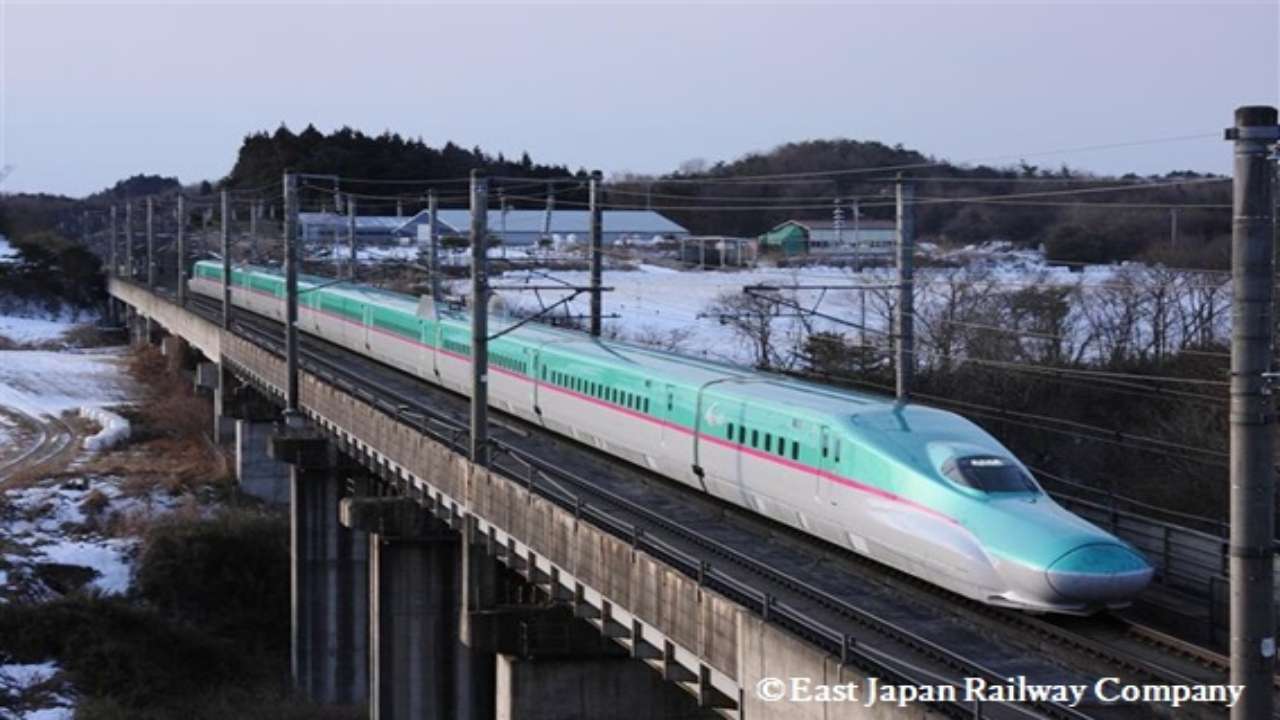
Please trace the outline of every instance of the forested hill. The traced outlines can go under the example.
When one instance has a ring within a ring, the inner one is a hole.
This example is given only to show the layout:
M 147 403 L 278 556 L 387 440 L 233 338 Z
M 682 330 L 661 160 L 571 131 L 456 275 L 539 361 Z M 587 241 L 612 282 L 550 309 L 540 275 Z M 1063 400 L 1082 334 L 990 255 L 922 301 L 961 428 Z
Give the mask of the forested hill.
M 438 150 L 418 139 L 407 139 L 390 131 L 374 137 L 346 127 L 325 135 L 309 124 L 302 132 L 295 134 L 283 125 L 272 133 L 260 132 L 248 135 L 242 144 L 232 171 L 226 179 L 226 185 L 234 190 L 268 186 L 278 183 L 286 169 L 304 173 L 335 174 L 347 178 L 387 180 L 447 180 L 467 177 L 472 169 L 479 169 L 489 176 L 540 179 L 570 177 L 574 175 L 566 166 L 534 163 L 527 152 L 517 159 L 485 153 L 478 147 L 468 150 L 448 141 Z M 424 189 L 422 185 L 362 183 L 344 189 L 370 195 L 399 195 Z
M 1230 182 L 1169 185 L 1172 180 L 1208 178 L 1194 172 L 1175 172 L 1162 176 L 1103 177 L 1066 166 L 1043 167 L 1023 162 L 1008 166 L 958 166 L 921 152 L 872 141 L 837 139 L 786 143 L 767 152 L 749 154 L 731 162 L 686 162 L 678 172 L 656 177 L 630 175 L 612 186 L 611 202 L 658 209 L 695 232 L 755 236 L 791 218 L 831 218 L 833 198 L 843 199 L 847 218 L 850 201 L 858 197 L 864 218 L 889 220 L 894 216 L 892 179 L 900 172 L 916 186 L 918 234 L 925 239 L 958 244 L 1000 239 L 1028 245 L 1047 244 L 1051 255 L 1063 260 L 1101 262 L 1155 254 L 1157 260 L 1219 264 L 1226 262 L 1225 241 L 1230 232 L 1230 210 L 1189 206 L 1230 204 Z M 1063 191 L 1133 184 L 1131 191 L 1073 194 Z M 1178 205 L 1177 244 L 1171 248 L 1171 211 Z
M 893 218 L 893 179 L 900 171 L 916 184 L 918 236 L 923 240 L 959 244 L 1006 240 L 1023 245 L 1046 245 L 1051 258 L 1071 262 L 1103 262 L 1139 258 L 1187 267 L 1225 267 L 1229 256 L 1230 182 L 1172 184 L 1171 180 L 1204 179 L 1195 172 L 1177 172 L 1157 177 L 1102 177 L 1063 165 L 1049 169 L 1023 162 L 1007 166 L 958 166 L 916 150 L 874 141 L 831 139 L 797 142 L 713 164 L 691 160 L 672 173 L 656 176 L 623 175 L 610 177 L 605 192 L 606 207 L 656 209 L 696 233 L 755 237 L 787 219 L 832 218 L 833 199 L 840 198 L 847 214 L 855 197 L 865 219 Z M 396 196 L 405 198 L 404 211 L 417 210 L 428 181 L 459 180 L 479 168 L 512 206 L 542 207 L 541 179 L 586 178 L 586 170 L 535 162 L 525 152 L 516 160 L 447 142 L 439 148 L 389 132 L 372 136 L 346 127 L 325 135 L 310 125 L 297 134 L 286 127 L 246 135 L 228 177 L 187 186 L 202 195 L 223 187 L 276 197 L 284 170 L 343 176 L 342 191 L 361 194 L 361 213 L 393 213 Z M 178 179 L 138 174 L 78 203 L 69 198 L 34 195 L 4 196 L 0 201 L 0 232 L 16 237 L 51 229 L 70 237 L 79 232 L 81 209 L 102 209 L 125 198 L 177 191 Z M 557 207 L 584 208 L 586 195 L 580 184 L 557 188 Z M 465 181 L 439 186 L 445 207 L 466 206 Z M 328 192 L 303 189 L 304 207 L 332 204 Z M 1104 188 L 1116 185 L 1132 186 L 1120 191 L 1074 193 L 1081 188 Z

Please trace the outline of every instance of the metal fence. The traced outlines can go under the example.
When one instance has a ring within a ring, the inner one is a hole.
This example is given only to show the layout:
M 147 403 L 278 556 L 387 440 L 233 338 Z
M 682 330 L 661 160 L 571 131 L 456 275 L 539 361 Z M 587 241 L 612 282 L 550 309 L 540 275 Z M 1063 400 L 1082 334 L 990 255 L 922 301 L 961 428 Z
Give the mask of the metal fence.
M 1151 517 L 1150 513 L 1120 507 L 1129 500 L 1120 498 L 1104 501 L 1083 498 L 1071 493 L 1055 491 L 1053 495 L 1060 504 L 1130 543 L 1142 552 L 1156 569 L 1155 583 L 1183 595 L 1203 602 L 1207 636 L 1214 640 L 1224 638 L 1228 626 L 1229 548 L 1226 524 L 1194 516 L 1185 517 L 1209 523 L 1219 532 L 1205 531 Z M 1273 591 L 1280 608 L 1280 571 Z

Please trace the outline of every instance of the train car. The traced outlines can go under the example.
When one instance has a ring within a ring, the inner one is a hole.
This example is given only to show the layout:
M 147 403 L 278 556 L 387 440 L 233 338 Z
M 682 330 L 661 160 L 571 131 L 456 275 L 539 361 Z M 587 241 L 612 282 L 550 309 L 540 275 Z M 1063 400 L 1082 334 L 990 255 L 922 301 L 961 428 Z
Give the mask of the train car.
M 620 343 L 539 325 L 524 325 L 493 340 L 489 345 L 491 406 L 707 493 L 980 602 L 1040 612 L 1087 613 L 1128 603 L 1152 578 L 1153 568 L 1133 547 L 1057 505 L 1007 449 L 971 421 L 941 410 Z M 416 298 L 358 285 L 305 276 L 299 278 L 299 329 L 459 393 L 470 392 L 470 316 Z M 238 268 L 232 271 L 232 302 L 240 308 L 282 321 L 284 313 L 284 278 L 268 268 Z M 192 292 L 221 297 L 222 264 L 197 262 L 190 285 Z

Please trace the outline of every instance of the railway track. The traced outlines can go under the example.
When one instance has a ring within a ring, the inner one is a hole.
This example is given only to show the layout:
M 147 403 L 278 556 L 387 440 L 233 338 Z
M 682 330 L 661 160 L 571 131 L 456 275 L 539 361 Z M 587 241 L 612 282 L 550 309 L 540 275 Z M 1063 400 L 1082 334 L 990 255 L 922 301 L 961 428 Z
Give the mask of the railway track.
M 515 477 L 529 476 L 530 486 L 580 509 L 584 504 L 598 509 L 606 527 L 611 524 L 680 566 L 682 557 L 705 557 L 687 570 L 699 580 L 749 605 L 758 600 L 760 612 L 784 623 L 802 615 L 821 618 L 818 629 L 793 621 L 789 627 L 814 640 L 836 641 L 836 652 L 847 659 L 883 668 L 914 682 L 934 684 L 972 676 L 1003 683 L 1010 670 L 951 646 L 927 635 L 887 613 L 868 610 L 845 599 L 850 596 L 820 585 L 782 564 L 759 559 L 758 552 L 746 553 L 670 514 L 595 480 L 601 473 L 576 473 L 512 443 L 516 436 L 528 440 L 532 433 L 518 429 L 525 421 L 514 418 L 500 424 L 495 461 Z M 424 390 L 425 383 L 368 360 L 303 335 L 300 355 L 306 368 L 375 402 L 385 411 L 447 442 L 460 444 L 466 429 L 465 399 L 439 389 Z M 1192 675 L 1124 653 L 1094 638 L 1055 629 L 1052 622 L 997 610 L 983 620 L 973 621 L 982 612 L 966 613 L 947 608 L 926 619 L 925 625 L 943 622 L 947 616 L 966 615 L 985 635 L 993 627 L 1004 628 L 994 636 L 1008 635 L 1012 628 L 1034 627 L 1039 637 L 1054 644 L 1052 650 L 1089 648 L 1092 665 L 1100 659 L 1126 673 L 1171 682 L 1185 682 Z M 987 705 L 981 717 L 1000 718 L 1050 717 L 1071 718 L 1150 717 L 1151 706 L 1105 705 L 1081 709 L 1046 701 L 1023 706 Z M 237 312 L 236 329 L 269 349 L 280 352 L 279 326 L 273 321 Z M 918 604 L 921 597 L 934 597 L 925 604 L 937 606 L 943 595 L 946 602 L 985 608 L 910 578 L 929 592 L 901 598 L 905 604 Z M 876 574 L 903 574 L 865 560 L 853 559 Z M 192 303 L 210 315 L 220 312 L 217 302 L 200 299 Z M 446 409 L 450 403 L 424 402 L 425 395 L 454 397 L 453 411 Z M 957 716 L 974 717 L 972 706 L 943 708 Z M 544 437 L 545 445 L 564 444 Z M 892 581 L 887 584 L 897 589 L 904 583 Z M 703 506 L 716 502 L 701 497 Z M 369 371 L 375 364 L 382 372 Z

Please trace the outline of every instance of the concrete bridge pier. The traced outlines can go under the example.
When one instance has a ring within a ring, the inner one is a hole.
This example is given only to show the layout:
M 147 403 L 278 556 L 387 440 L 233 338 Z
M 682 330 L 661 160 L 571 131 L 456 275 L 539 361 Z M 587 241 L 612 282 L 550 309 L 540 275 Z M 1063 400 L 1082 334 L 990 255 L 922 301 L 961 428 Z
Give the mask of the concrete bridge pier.
M 707 720 L 721 717 L 710 709 L 700 708 L 696 698 L 669 682 L 641 660 L 631 658 L 627 652 L 584 620 L 575 617 L 566 605 L 557 604 L 540 607 L 512 608 L 496 615 L 498 648 L 496 668 L 496 720 L 588 720 L 604 717 L 625 717 L 629 720 L 662 720 L 673 717 Z
M 460 551 L 458 555 L 458 631 L 456 640 L 455 693 L 458 703 L 458 719 L 463 720 L 488 720 L 495 717 L 495 685 L 496 679 L 495 628 L 489 620 L 490 614 L 507 590 L 502 566 L 486 550 L 484 539 L 476 528 L 475 517 L 468 515 L 464 517 L 450 516 L 461 529 Z
M 235 440 L 236 395 L 243 385 L 222 363 L 216 365 L 216 383 L 214 387 L 213 420 L 213 435 L 215 442 L 219 445 L 225 445 Z
M 281 506 L 290 504 L 290 466 L 274 459 L 269 455 L 269 441 L 275 430 L 275 423 L 268 419 L 255 417 L 251 419 L 240 418 L 234 419 L 235 443 L 235 453 L 234 472 L 240 492 L 268 504 Z
M 166 359 L 167 369 L 171 372 L 189 369 L 192 364 L 190 346 L 180 335 L 165 334 L 161 340 L 161 350 Z
M 370 633 L 370 720 L 446 720 L 458 717 L 453 675 L 456 623 L 458 535 L 431 517 L 411 498 L 343 498 L 340 517 L 344 526 L 369 533 Z
M 130 308 L 127 313 L 126 324 L 128 331 L 130 345 L 135 348 L 140 348 L 144 346 L 149 342 L 150 334 L 150 321 L 139 313 Z
M 296 685 L 310 700 L 327 705 L 350 705 L 366 703 L 369 692 L 367 668 L 368 638 L 368 538 L 365 532 L 347 529 L 339 523 L 339 504 L 346 492 L 351 468 L 341 461 L 332 446 L 323 439 L 306 431 L 274 434 L 269 445 L 272 458 L 289 464 L 291 504 L 292 610 L 292 674 Z

